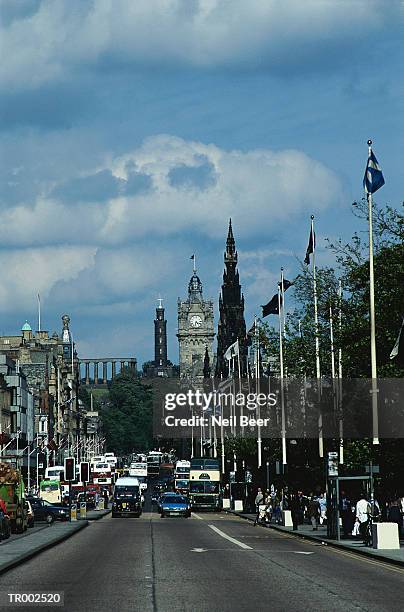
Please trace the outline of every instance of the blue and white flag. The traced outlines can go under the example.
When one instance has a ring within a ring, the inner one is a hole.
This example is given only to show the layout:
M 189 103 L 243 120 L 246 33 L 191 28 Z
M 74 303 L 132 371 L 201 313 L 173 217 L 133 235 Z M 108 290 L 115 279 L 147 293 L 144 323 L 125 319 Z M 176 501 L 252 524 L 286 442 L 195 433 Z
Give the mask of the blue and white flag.
M 369 194 L 373 194 L 380 188 L 384 185 L 385 181 L 383 176 L 382 171 L 374 154 L 371 150 L 368 160 L 363 181 L 363 185 L 366 193 Z

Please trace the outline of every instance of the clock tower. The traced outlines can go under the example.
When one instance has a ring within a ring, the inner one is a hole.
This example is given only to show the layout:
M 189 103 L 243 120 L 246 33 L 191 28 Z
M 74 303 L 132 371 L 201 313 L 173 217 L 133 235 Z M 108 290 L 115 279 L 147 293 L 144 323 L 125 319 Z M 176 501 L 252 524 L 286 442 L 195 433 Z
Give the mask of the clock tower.
M 188 300 L 182 301 L 178 297 L 178 331 L 177 335 L 179 342 L 179 365 L 181 378 L 187 377 L 195 379 L 203 379 L 204 373 L 204 367 L 207 355 L 212 366 L 213 362 L 213 354 L 212 345 L 214 338 L 214 324 L 213 301 L 203 299 L 202 284 L 196 272 L 194 259 L 194 270 L 188 286 Z

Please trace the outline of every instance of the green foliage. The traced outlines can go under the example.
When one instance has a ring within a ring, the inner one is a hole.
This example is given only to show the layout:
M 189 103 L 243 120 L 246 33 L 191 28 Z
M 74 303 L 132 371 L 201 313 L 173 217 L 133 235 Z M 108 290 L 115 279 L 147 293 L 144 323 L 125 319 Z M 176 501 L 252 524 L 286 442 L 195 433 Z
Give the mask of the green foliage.
M 121 455 L 137 451 L 144 451 L 152 448 L 152 398 L 150 386 L 142 384 L 134 371 L 129 368 L 123 370 L 113 381 L 109 391 L 109 400 L 101 410 L 104 431 L 107 439 L 107 448 Z

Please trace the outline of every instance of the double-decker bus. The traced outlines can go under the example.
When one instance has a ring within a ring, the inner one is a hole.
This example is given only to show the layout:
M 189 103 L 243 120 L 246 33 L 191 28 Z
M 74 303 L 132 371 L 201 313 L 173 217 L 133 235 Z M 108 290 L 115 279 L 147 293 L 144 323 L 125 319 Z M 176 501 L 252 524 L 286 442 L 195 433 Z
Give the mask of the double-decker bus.
M 189 486 L 189 497 L 192 509 L 201 509 L 215 511 L 220 511 L 221 507 L 220 480 L 221 479 L 219 460 L 210 458 L 195 458 L 191 460 Z
M 111 466 L 104 461 L 103 462 L 91 463 L 91 473 L 93 484 L 104 485 L 110 487 L 112 484 L 112 479 Z
M 163 460 L 163 453 L 158 451 L 151 451 L 147 457 L 147 476 L 159 476 L 159 471 L 160 465 Z
M 178 460 L 175 466 L 174 479 L 174 489 L 187 496 L 189 492 L 189 484 L 190 468 L 191 464 L 190 461 L 182 460 Z

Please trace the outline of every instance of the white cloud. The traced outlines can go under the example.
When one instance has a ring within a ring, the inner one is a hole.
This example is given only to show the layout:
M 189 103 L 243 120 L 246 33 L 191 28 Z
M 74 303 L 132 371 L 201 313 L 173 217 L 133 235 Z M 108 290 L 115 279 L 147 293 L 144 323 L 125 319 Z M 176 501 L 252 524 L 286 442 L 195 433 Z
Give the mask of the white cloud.
M 32 304 L 36 302 L 37 293 L 46 298 L 54 286 L 59 281 L 68 281 L 77 277 L 79 273 L 92 265 L 96 251 L 94 247 L 63 246 L 59 247 L 46 247 L 4 251 L 0 251 L 0 269 L 2 270 L 0 282 L 0 310 L 4 312 L 10 311 L 17 312 L 32 310 Z
M 67 204 L 42 194 L 34 206 L 22 205 L 10 208 L 3 213 L 0 236 L 3 245 L 49 244 L 55 241 L 114 246 L 141 238 L 169 237 L 179 232 L 197 231 L 208 237 L 221 237 L 229 217 L 234 217 L 242 237 L 261 235 L 280 221 L 284 222 L 302 213 L 323 210 L 332 205 L 337 207 L 342 201 L 342 187 L 337 176 L 320 162 L 297 150 L 274 151 L 267 149 L 258 149 L 245 152 L 237 150 L 227 151 L 214 145 L 188 141 L 170 135 L 160 135 L 148 139 L 137 149 L 121 157 L 109 159 L 101 166 L 87 170 L 88 175 L 108 169 L 118 178 L 126 180 L 131 169 L 150 178 L 151 188 L 133 195 L 120 195 L 104 202 L 104 192 L 100 193 L 100 202 Z M 198 169 L 203 169 L 203 184 L 198 184 Z M 178 171 L 176 184 L 170 178 L 174 171 Z M 184 171 L 186 180 L 182 182 L 177 179 Z M 44 186 L 43 194 L 51 191 Z M 211 173 L 210 181 L 205 179 Z
M 117 65 L 142 66 L 146 65 L 208 67 L 235 67 L 252 68 L 285 65 L 300 66 L 309 60 L 314 63 L 322 61 L 322 54 L 330 52 L 337 58 L 339 45 L 355 48 L 361 40 L 373 36 L 378 29 L 400 17 L 400 0 L 349 0 L 345 2 L 332 0 L 266 0 L 233 0 L 229 2 L 221 0 L 149 0 L 145 2 L 134 2 L 127 0 L 98 0 L 94 2 L 67 0 L 43 0 L 38 11 L 22 19 L 14 19 L 1 32 L 2 56 L 8 58 L 0 65 L 0 82 L 11 87 L 24 89 L 64 78 L 70 78 L 73 72 L 90 67 Z

